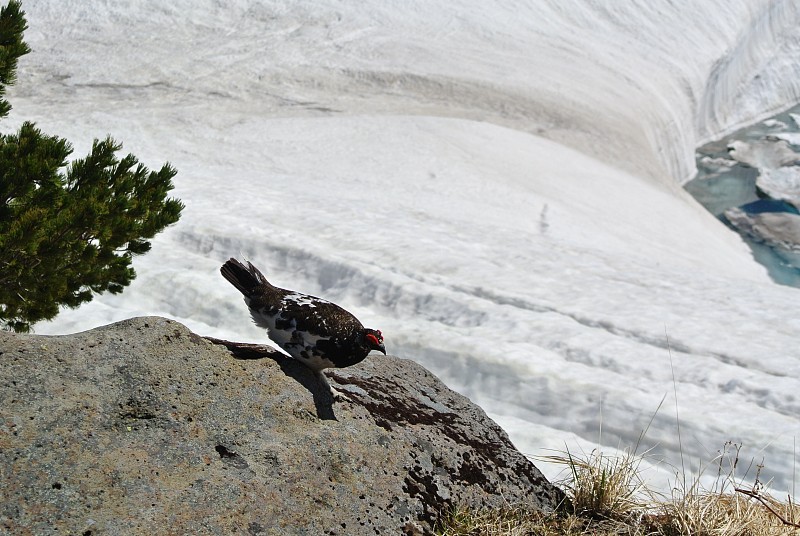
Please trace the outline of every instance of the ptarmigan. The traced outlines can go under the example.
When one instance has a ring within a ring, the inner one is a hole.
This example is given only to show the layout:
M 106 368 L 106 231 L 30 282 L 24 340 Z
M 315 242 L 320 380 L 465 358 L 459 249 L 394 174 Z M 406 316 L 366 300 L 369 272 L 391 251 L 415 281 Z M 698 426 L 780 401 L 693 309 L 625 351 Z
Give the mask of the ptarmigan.
M 248 261 L 246 266 L 232 257 L 221 268 L 221 274 L 244 295 L 244 299 L 256 324 L 267 329 L 269 338 L 294 358 L 313 370 L 334 398 L 345 398 L 330 385 L 322 371 L 326 368 L 341 368 L 359 363 L 374 349 L 386 354 L 381 331 L 365 328 L 355 316 L 334 303 L 312 296 L 276 287 L 270 283 L 262 273 Z

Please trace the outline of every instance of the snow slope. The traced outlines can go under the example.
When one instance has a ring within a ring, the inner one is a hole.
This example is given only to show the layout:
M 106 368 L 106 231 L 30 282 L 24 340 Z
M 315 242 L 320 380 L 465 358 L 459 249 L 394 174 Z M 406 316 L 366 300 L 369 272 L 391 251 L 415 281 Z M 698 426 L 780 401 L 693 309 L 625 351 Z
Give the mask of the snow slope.
M 338 301 L 385 334 L 390 353 L 418 360 L 490 412 L 525 453 L 546 454 L 545 448 L 633 445 L 665 397 L 644 442 L 670 464 L 708 462 L 727 440 L 745 443 L 744 456 L 766 457 L 766 473 L 782 491 L 792 482 L 794 438 L 800 430 L 799 291 L 773 285 L 738 238 L 697 205 L 679 186 L 693 171 L 696 144 L 800 100 L 800 8 L 795 1 L 709 1 L 697 6 L 629 2 L 624 7 L 601 1 L 506 2 L 500 7 L 469 0 L 434 6 L 421 1 L 192 2 L 38 0 L 25 5 L 31 27 L 25 37 L 35 51 L 21 61 L 18 84 L 10 92 L 13 115 L 0 126 L 7 131 L 27 119 L 76 143 L 76 156 L 86 153 L 92 139 L 110 133 L 152 168 L 169 159 L 178 169 L 176 194 L 188 205 L 181 222 L 155 239 L 153 251 L 135 262 L 139 277 L 121 297 L 105 296 L 36 328 L 39 333 L 73 332 L 141 313 L 173 317 L 201 333 L 242 340 L 263 340 L 235 291 L 217 274 L 220 263 L 230 256 L 248 257 L 278 284 Z M 673 393 L 677 392 L 682 436 L 678 445 Z

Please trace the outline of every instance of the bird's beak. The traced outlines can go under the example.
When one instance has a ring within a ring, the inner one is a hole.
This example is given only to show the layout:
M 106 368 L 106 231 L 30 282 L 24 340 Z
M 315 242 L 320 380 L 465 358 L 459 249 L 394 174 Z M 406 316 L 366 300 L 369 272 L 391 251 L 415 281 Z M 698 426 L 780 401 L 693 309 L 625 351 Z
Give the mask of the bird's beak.
M 384 355 L 388 355 L 386 353 L 385 346 L 382 344 L 380 344 L 380 345 L 377 349 L 383 353 Z

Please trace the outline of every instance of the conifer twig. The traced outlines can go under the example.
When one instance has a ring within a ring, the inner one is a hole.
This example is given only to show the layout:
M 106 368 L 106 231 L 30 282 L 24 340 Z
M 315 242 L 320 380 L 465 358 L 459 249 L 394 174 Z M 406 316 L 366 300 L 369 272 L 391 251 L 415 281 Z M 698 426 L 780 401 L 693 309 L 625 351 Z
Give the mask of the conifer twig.
M 759 492 L 745 489 L 741 488 L 734 488 L 736 492 L 741 493 L 757 500 L 763 505 L 785 525 L 796 528 L 800 528 L 800 524 L 789 521 L 774 509 L 771 506 L 767 501 L 763 499 Z

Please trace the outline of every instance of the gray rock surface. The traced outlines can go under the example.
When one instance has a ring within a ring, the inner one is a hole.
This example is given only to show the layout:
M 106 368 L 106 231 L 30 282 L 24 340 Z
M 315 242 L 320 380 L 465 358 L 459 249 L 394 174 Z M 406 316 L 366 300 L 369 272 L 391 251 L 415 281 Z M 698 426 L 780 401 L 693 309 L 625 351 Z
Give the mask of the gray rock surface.
M 313 375 L 301 365 L 266 347 L 233 343 L 215 344 L 171 320 L 152 317 L 137 318 L 74 335 L 51 337 L 0 332 L 0 534 L 307 534 L 428 534 L 440 516 L 454 505 L 495 506 L 520 503 L 551 511 L 563 497 L 509 441 L 505 433 L 475 405 L 449 389 L 424 368 L 411 361 L 377 355 L 356 366 L 330 373 L 332 383 L 352 399 L 331 405 Z

